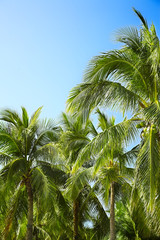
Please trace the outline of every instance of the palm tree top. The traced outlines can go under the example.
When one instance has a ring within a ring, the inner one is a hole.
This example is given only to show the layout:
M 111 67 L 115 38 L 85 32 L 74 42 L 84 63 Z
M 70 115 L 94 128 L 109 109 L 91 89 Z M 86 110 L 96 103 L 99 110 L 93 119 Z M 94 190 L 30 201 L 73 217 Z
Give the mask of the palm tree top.
M 149 29 L 147 22 L 139 11 L 134 9 L 135 13 L 140 19 L 142 23 L 142 27 L 138 31 L 137 28 L 131 27 L 121 29 L 116 36 L 116 40 L 122 43 L 123 47 L 119 50 L 108 51 L 92 58 L 87 67 L 84 75 L 83 82 L 72 89 L 67 102 L 67 109 L 71 111 L 82 112 L 84 116 L 90 113 L 95 107 L 100 106 L 110 107 L 120 109 L 124 112 L 130 110 L 134 113 L 138 111 L 141 108 L 147 107 L 153 102 L 160 99 L 160 86 L 159 81 L 160 73 L 159 69 L 160 57 L 159 58 L 160 50 L 159 39 L 156 33 L 155 27 L 153 23 Z

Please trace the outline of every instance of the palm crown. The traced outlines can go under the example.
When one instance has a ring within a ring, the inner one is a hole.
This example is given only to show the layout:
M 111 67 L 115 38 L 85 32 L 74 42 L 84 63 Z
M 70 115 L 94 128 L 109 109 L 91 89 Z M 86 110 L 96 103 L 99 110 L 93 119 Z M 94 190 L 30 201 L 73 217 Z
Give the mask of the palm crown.
M 149 186 L 146 196 L 149 196 L 149 201 L 150 209 L 153 209 L 154 200 L 156 197 L 156 188 L 159 174 L 158 174 L 160 154 L 159 147 L 159 122 L 160 110 L 159 106 L 160 94 L 160 85 L 159 81 L 160 77 L 160 49 L 159 40 L 154 25 L 149 28 L 147 23 L 141 14 L 141 13 L 134 9 L 135 12 L 141 20 L 142 25 L 139 31 L 133 27 L 121 29 L 118 33 L 116 39 L 124 45 L 120 50 L 109 51 L 93 58 L 90 62 L 84 76 L 84 82 L 72 89 L 68 101 L 68 109 L 76 111 L 77 113 L 81 110 L 86 117 L 97 105 L 109 106 L 120 109 L 124 112 L 131 111 L 132 115 L 131 121 L 133 122 L 140 121 L 136 128 L 141 128 L 142 146 L 138 156 L 136 181 L 140 188 L 145 191 L 145 185 L 148 184 Z
M 33 208 L 34 194 L 38 193 L 45 198 L 50 188 L 49 186 L 49 182 L 41 166 L 48 163 L 53 159 L 53 155 L 51 156 L 55 150 L 55 143 L 58 139 L 58 128 L 51 122 L 45 122 L 41 123 L 38 119 L 41 109 L 40 107 L 33 115 L 30 120 L 29 118 L 26 109 L 22 107 L 22 118 L 16 112 L 9 110 L 4 110 L 1 114 L 1 118 L 5 123 L 1 123 L 0 134 L 0 144 L 1 148 L 0 157 L 1 161 L 5 166 L 2 168 L 1 173 L 2 179 L 7 180 L 9 187 L 12 187 L 12 191 L 16 189 L 15 193 L 19 194 L 14 196 L 16 197 L 18 202 L 18 196 L 23 191 L 23 186 L 25 186 L 28 199 L 28 216 L 27 235 L 27 239 L 31 239 L 33 232 Z M 9 223 L 4 230 L 3 234 L 7 237 L 11 229 L 13 221 L 8 221 Z M 10 220 L 14 218 L 14 215 L 16 211 L 12 212 L 12 210 L 8 215 Z

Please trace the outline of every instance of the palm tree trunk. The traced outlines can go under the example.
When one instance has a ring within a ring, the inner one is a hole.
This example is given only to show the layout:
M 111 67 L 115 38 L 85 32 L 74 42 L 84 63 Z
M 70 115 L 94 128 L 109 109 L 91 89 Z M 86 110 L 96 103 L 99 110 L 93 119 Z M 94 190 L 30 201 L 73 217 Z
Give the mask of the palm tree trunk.
M 28 222 L 27 227 L 26 240 L 32 240 L 33 238 L 33 195 L 32 188 L 29 176 L 26 180 L 25 184 L 26 186 L 28 197 Z
M 111 204 L 110 209 L 110 240 L 114 240 L 116 239 L 115 230 L 115 211 L 114 207 L 115 203 L 115 197 L 114 186 L 114 182 L 112 182 L 111 185 L 111 195 L 110 200 Z
M 78 240 L 78 218 L 79 206 L 79 202 L 77 199 L 73 201 L 73 224 L 74 228 L 73 233 L 73 240 Z

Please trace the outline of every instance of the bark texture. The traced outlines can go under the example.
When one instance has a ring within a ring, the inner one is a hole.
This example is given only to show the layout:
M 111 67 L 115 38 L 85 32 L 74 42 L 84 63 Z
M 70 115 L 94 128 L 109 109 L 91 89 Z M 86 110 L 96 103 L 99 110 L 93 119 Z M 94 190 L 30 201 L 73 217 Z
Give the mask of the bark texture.
M 111 185 L 111 189 L 110 204 L 111 202 L 110 211 L 110 240 L 114 240 L 116 239 L 115 228 L 115 206 L 114 208 L 115 202 L 115 196 L 114 187 L 114 183 L 113 181 Z
M 74 230 L 73 235 L 73 240 L 78 240 L 78 223 L 79 221 L 78 216 L 79 208 L 79 204 L 78 200 L 75 200 L 73 203 L 73 232 Z
M 32 240 L 33 238 L 33 193 L 31 184 L 29 176 L 26 180 L 25 184 L 26 186 L 28 197 L 28 222 L 27 227 L 26 240 Z

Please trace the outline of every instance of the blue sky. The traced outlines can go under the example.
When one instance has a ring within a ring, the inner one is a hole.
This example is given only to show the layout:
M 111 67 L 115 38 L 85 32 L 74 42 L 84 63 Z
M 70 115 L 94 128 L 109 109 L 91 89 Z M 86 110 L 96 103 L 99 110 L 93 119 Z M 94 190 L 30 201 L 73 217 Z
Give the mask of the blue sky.
M 133 6 L 141 12 L 151 25 L 153 21 L 158 31 L 160 26 L 160 1 L 156 0 L 54 0 L 29 0 L 25 1 L 19 0 L 0 0 L 0 31 L 1 35 L 0 40 L 0 108 L 8 107 L 20 111 L 20 106 L 25 106 L 30 114 L 39 107 L 43 105 L 42 117 L 57 119 L 61 112 L 65 110 L 65 102 L 72 87 L 81 82 L 83 74 L 89 60 L 94 56 L 102 52 L 113 49 L 118 47 L 114 41 L 114 34 L 119 28 L 133 25 L 140 26 L 140 22 L 132 10 Z

